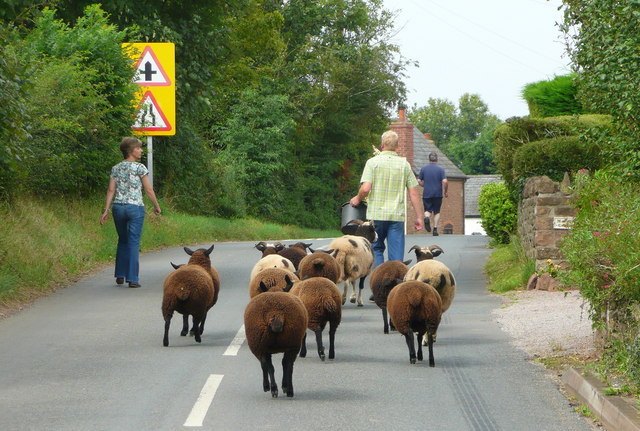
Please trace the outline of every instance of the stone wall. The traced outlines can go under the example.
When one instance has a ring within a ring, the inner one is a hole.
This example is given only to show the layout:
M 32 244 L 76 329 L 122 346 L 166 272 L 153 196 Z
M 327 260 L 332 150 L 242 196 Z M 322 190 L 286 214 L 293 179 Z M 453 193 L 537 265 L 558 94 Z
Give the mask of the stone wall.
M 526 181 L 519 209 L 518 231 L 524 249 L 528 256 L 536 261 L 536 270 L 547 267 L 549 258 L 554 264 L 563 266 L 564 260 L 559 249 L 560 242 L 569 232 L 570 226 L 576 211 L 571 202 L 571 195 L 568 190 L 568 179 L 564 180 L 562 184 L 554 182 L 546 176 L 530 178 Z

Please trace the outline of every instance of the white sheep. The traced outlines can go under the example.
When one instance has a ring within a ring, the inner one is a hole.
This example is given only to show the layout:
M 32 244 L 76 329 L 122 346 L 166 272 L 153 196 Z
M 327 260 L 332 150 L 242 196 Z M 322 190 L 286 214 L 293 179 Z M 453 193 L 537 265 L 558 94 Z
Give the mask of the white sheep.
M 377 239 L 375 228 L 372 222 L 363 222 L 359 220 L 350 221 L 359 223 L 355 232 L 358 235 L 345 235 L 335 239 L 329 244 L 329 249 L 335 250 L 334 254 L 341 271 L 340 281 L 344 282 L 342 298 L 342 303 L 346 303 L 346 298 L 349 286 L 352 286 L 352 293 L 349 302 L 356 303 L 356 294 L 355 281 L 359 279 L 359 287 L 357 295 L 357 304 L 359 307 L 363 306 L 362 297 L 362 291 L 364 288 L 364 281 L 367 275 L 371 272 L 374 261 L 373 251 L 371 243 Z
M 293 273 L 295 272 L 295 268 L 293 264 L 290 260 L 276 254 L 272 254 L 264 257 L 259 260 L 254 266 L 251 272 L 250 276 L 250 280 L 255 279 L 256 274 L 265 269 L 270 268 L 282 268 L 290 271 Z
M 417 359 L 423 361 L 422 345 L 423 337 L 427 333 L 429 356 L 429 367 L 435 367 L 433 351 L 434 336 L 441 321 L 442 309 L 442 300 L 436 290 L 430 285 L 421 281 L 414 281 L 401 282 L 390 291 L 387 301 L 388 312 L 392 322 L 400 334 L 404 335 L 409 350 L 410 364 L 416 364 L 416 351 L 413 336 L 415 332 L 418 346 Z
M 441 247 L 436 245 L 432 245 L 428 247 L 420 247 L 417 245 L 413 245 L 409 250 L 409 252 L 415 250 L 416 257 L 418 262 L 423 260 L 432 259 L 444 253 Z

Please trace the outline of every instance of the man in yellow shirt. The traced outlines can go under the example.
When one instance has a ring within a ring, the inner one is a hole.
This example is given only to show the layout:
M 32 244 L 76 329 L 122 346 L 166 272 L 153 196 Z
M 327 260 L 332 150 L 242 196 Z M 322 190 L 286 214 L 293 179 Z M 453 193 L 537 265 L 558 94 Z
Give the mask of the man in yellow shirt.
M 374 221 L 378 240 L 372 244 L 374 252 L 374 267 L 384 262 L 384 253 L 388 246 L 387 256 L 389 260 L 402 260 L 404 256 L 405 242 L 404 230 L 406 189 L 416 214 L 415 230 L 423 230 L 423 207 L 418 188 L 418 183 L 407 160 L 396 153 L 398 142 L 398 135 L 392 131 L 387 131 L 381 136 L 382 152 L 367 161 L 361 179 L 361 184 L 358 194 L 349 201 L 351 205 L 356 206 L 367 197 L 367 219 Z

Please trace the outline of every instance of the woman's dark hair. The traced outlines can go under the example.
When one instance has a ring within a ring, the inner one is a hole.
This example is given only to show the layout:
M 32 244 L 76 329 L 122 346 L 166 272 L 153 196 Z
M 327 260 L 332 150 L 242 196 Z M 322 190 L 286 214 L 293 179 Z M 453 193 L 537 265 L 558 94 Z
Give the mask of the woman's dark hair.
M 120 149 L 125 159 L 128 158 L 134 149 L 142 146 L 142 142 L 138 139 L 134 137 L 125 137 L 121 142 Z

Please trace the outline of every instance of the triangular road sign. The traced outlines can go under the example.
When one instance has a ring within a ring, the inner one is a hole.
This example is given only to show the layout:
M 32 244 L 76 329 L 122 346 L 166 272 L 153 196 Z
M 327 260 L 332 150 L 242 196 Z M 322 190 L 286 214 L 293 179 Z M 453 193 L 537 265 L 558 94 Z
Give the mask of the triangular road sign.
M 156 100 L 151 91 L 147 91 L 143 96 L 141 102 L 138 107 L 135 124 L 131 127 L 135 130 L 142 131 L 167 131 L 172 130 L 172 126 L 167 119 Z
M 170 86 L 171 84 L 169 77 L 158 60 L 151 46 L 146 45 L 136 65 L 136 75 L 134 78 L 134 82 L 142 86 Z

